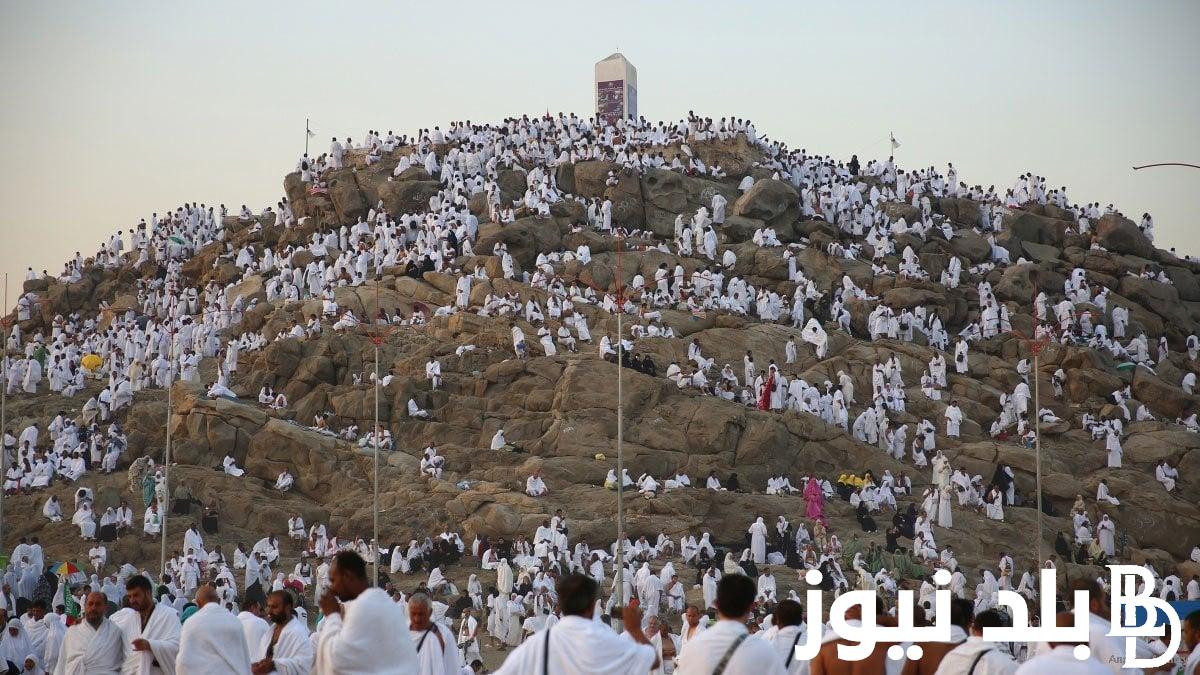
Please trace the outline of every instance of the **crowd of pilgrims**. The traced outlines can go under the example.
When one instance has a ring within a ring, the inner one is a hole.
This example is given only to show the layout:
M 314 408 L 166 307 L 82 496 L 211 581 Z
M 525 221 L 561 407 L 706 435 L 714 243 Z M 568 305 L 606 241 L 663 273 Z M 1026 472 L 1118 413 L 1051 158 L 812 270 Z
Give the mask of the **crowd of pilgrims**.
M 534 269 L 520 273 L 503 243 L 480 253 L 499 256 L 501 274 L 549 292 L 545 304 L 513 294 L 489 294 L 477 308 L 470 300 L 471 285 L 489 275 L 484 265 L 459 266 L 473 254 L 480 221 L 467 202 L 482 191 L 491 221 L 548 216 L 556 201 L 583 201 L 587 220 L 571 225 L 633 240 L 651 235 L 614 228 L 611 200 L 577 198 L 556 186 L 554 166 L 589 159 L 615 161 L 622 173 L 664 168 L 698 176 L 725 177 L 721 165 L 705 166 L 688 144 L 742 135 L 765 155 L 757 165 L 797 188 L 804 217 L 825 219 L 847 236 L 824 254 L 861 260 L 869 243 L 873 273 L 928 279 L 911 245 L 897 251 L 896 234 L 953 239 L 953 226 L 931 210 L 931 197 L 964 197 L 980 203 L 980 232 L 992 242 L 992 260 L 972 267 L 953 255 L 937 281 L 950 288 L 975 283 L 980 319 L 952 329 L 924 306 L 897 311 L 878 301 L 867 320 L 868 337 L 911 341 L 918 334 L 938 350 L 920 376 L 921 396 L 941 401 L 950 360 L 956 373 L 967 373 L 970 344 L 1011 331 L 1009 315 L 981 274 L 1014 262 L 994 238 L 1005 212 L 1032 202 L 1071 210 L 1080 234 L 1114 207 L 1070 202 L 1065 188 L 1048 189 L 1045 179 L 1026 173 L 1004 192 L 960 182 L 954 166 L 903 171 L 892 161 L 842 162 L 761 138 L 748 120 L 689 117 L 674 124 L 629 120 L 606 126 L 572 115 L 513 118 L 497 126 L 459 123 L 405 137 L 370 132 L 361 144 L 334 139 L 328 153 L 296 162 L 302 180 L 314 194 L 327 190 L 326 172 L 345 166 L 352 152 L 370 164 L 391 153 L 398 161 L 394 176 L 419 166 L 442 184 L 423 212 L 389 215 L 379 203 L 357 222 L 316 231 L 304 246 L 232 245 L 233 232 L 298 224 L 287 198 L 258 213 L 188 203 L 112 235 L 90 259 L 76 253 L 57 280 L 78 282 L 87 268 L 155 263 L 160 273 L 137 280 L 134 305 L 54 316 L 49 331 L 23 335 L 19 324 L 40 311 L 37 291 L 21 294 L 5 344 L 3 387 L 14 397 L 48 392 L 87 399 L 76 418 L 66 414 L 3 435 L 6 493 L 26 493 L 124 467 L 126 438 L 117 417 L 142 389 L 166 387 L 175 379 L 199 383 L 201 359 L 215 359 L 218 373 L 208 395 L 237 398 L 230 385 L 241 353 L 259 350 L 275 339 L 306 339 L 371 323 L 420 325 L 430 317 L 462 311 L 524 319 L 535 330 L 540 352 L 576 351 L 593 341 L 582 306 L 631 316 L 629 336 L 600 336 L 599 356 L 625 366 L 747 406 L 815 415 L 917 469 L 933 468 L 920 508 L 898 509 L 895 496 L 916 494 L 909 476 L 843 474 L 835 483 L 809 475 L 795 488 L 784 474 L 768 480 L 767 494 L 803 493 L 809 505 L 804 524 L 779 516 L 772 535 L 761 518 L 751 525 L 744 545 L 718 549 L 708 537 L 625 541 L 627 597 L 636 593 L 652 616 L 661 608 L 682 612 L 684 584 L 701 586 L 707 610 L 720 575 L 743 573 L 755 578 L 765 608 L 776 600 L 770 565 L 822 570 L 828 589 L 897 587 L 886 569 L 871 574 L 859 549 L 849 571 L 842 569 L 843 544 L 827 528 L 820 504 L 836 496 L 849 502 L 864 533 L 876 532 L 878 511 L 894 511 L 886 548 L 932 564 L 954 563 L 953 552 L 935 544 L 933 526 L 952 527 L 951 506 L 999 520 L 1016 499 L 1011 469 L 1000 465 L 990 481 L 953 469 L 937 448 L 937 434 L 957 439 L 966 417 L 952 398 L 939 422 L 923 418 L 913 429 L 889 422 L 888 412 L 905 410 L 907 392 L 899 356 L 871 366 L 871 387 L 858 413 L 855 379 L 841 370 L 834 381 L 812 382 L 785 374 L 802 349 L 790 338 L 781 363 L 746 353 L 740 373 L 705 356 L 699 339 L 691 340 L 687 361 L 662 368 L 636 347 L 643 337 L 675 337 L 659 313 L 664 308 L 725 312 L 800 328 L 800 342 L 821 359 L 829 348 L 828 326 L 851 333 L 850 302 L 879 300 L 845 276 L 831 288 L 820 288 L 798 261 L 804 243 L 783 245 L 769 227 L 753 234 L 759 247 L 781 247 L 796 291 L 789 299 L 735 274 L 736 254 L 717 252 L 728 201 L 719 193 L 694 213 L 676 217 L 674 235 L 643 246 L 703 260 L 693 273 L 663 263 L 649 280 L 638 274 L 620 293 L 565 281 L 554 272 L 557 263 L 591 260 L 589 247 L 539 253 Z M 476 609 L 487 609 L 487 631 L 508 646 L 549 613 L 556 574 L 578 570 L 603 582 L 616 547 L 569 546 L 561 513 L 528 540 L 465 543 L 452 532 L 380 550 L 380 562 L 392 573 L 430 572 L 424 588 L 438 597 L 455 588 L 441 573 L 464 555 L 476 556 L 498 579 L 487 595 L 475 574 L 462 590 Z M 249 590 L 314 589 L 319 597 L 331 555 L 350 548 L 372 562 L 376 557 L 364 540 L 327 537 L 324 525 L 305 526 L 289 520 L 287 536 L 302 541 L 305 555 L 289 574 L 281 570 L 279 542 L 272 536 L 228 553 L 207 548 L 193 527 L 159 579 L 168 603 L 181 611 L 203 580 L 211 580 L 224 607 Z M 1081 268 L 1072 271 L 1061 299 L 1040 292 L 1034 300 L 1038 337 L 1091 346 L 1151 370 L 1170 355 L 1165 337 L 1153 345 L 1144 333 L 1127 335 L 1129 312 L 1107 302 L 1108 291 Z M 338 305 L 335 289 L 370 282 L 381 269 L 398 266 L 414 276 L 432 269 L 458 276 L 452 305 L 367 317 Z M 108 566 L 104 546 L 135 527 L 127 502 L 96 517 L 90 488 L 79 487 L 71 521 L 94 546 L 90 560 L 96 573 L 78 588 L 100 590 L 113 602 L 136 570 L 126 563 L 100 580 Z M 254 304 L 231 291 L 249 275 L 262 275 L 267 302 L 320 299 L 321 313 L 278 333 L 226 334 Z M 1032 414 L 1046 424 L 1059 421 L 1049 409 L 1031 410 L 1028 360 L 1021 360 L 1018 381 L 987 430 L 1001 441 L 1032 442 Z M 1091 516 L 1080 498 L 1072 512 L 1074 532 L 1060 536 L 1060 556 L 1098 562 L 1114 557 L 1114 525 L 1107 515 Z M 1119 413 L 1106 420 L 1086 415 L 1079 423 L 1105 444 L 1109 467 L 1120 467 L 1125 421 L 1155 418 L 1145 404 L 1131 412 L 1128 388 L 1111 393 Z M 191 286 L 182 264 L 211 242 L 224 242 L 224 254 L 244 275 L 226 285 Z M 143 457 L 143 536 L 156 536 L 167 500 L 162 469 Z M 41 579 L 41 565 L 14 551 L 5 578 L 21 600 L 33 599 L 28 579 Z M 976 607 L 986 606 L 1017 573 L 1010 557 L 979 576 Z M 311 427 L 361 444 L 393 449 L 391 432 L 382 426 L 359 436 L 356 425 L 334 431 L 319 414 Z M 645 495 L 692 486 L 682 472 L 659 480 L 646 474 L 621 479 Z M 510 167 L 526 171 L 526 191 L 514 202 L 502 201 L 497 172 Z M 422 459 L 422 471 L 439 478 L 446 461 L 431 447 Z M 881 206 L 896 201 L 912 204 L 920 217 L 892 219 Z M 1155 477 L 1168 492 L 1174 490 L 1179 471 L 1164 459 Z M 266 407 L 287 409 L 287 397 L 264 386 L 257 401 Z M 513 349 L 518 358 L 533 354 L 522 327 L 513 323 Z M 669 561 L 653 574 L 649 562 L 676 554 L 693 570 L 680 576 Z M 43 515 L 54 523 L 65 519 L 64 506 L 53 495 L 43 504 Z M 739 490 L 736 473 L 723 483 L 713 472 L 702 489 Z M 425 375 L 437 388 L 442 366 L 432 358 Z M 532 497 L 549 491 L 539 475 L 526 484 Z M 1118 504 L 1102 480 L 1096 503 Z M 1200 339 L 1187 338 L 1187 360 L 1197 359 Z M 1172 280 L 1149 267 L 1141 275 L 1167 285 Z M 1147 213 L 1139 227 L 1152 240 L 1153 220 Z M 1060 369 L 1052 379 L 1058 397 L 1067 375 Z M 224 471 L 241 476 L 232 456 L 224 458 Z M 288 490 L 294 479 L 284 471 L 275 487 Z M 1200 432 L 1195 415 L 1174 422 Z M 965 576 L 955 569 L 955 591 L 964 594 Z M 430 417 L 410 399 L 410 417 Z M 1189 372 L 1180 385 L 1190 393 L 1196 377 Z M 507 448 L 501 428 L 491 448 Z M 1090 303 L 1100 311 L 1077 311 L 1076 303 Z M 755 182 L 747 175 L 737 187 L 744 192 Z M 203 521 L 216 527 L 215 507 Z
M 384 591 L 402 615 L 412 617 L 412 638 L 421 673 L 457 673 L 481 660 L 483 649 L 506 651 L 564 619 L 557 610 L 559 581 L 571 575 L 587 576 L 604 592 L 592 611 L 593 620 L 611 622 L 616 602 L 637 598 L 650 643 L 663 663 L 672 665 L 689 642 L 719 623 L 718 591 L 724 577 L 741 575 L 753 582 L 754 606 L 742 622 L 755 638 L 774 641 L 784 626 L 774 625 L 782 607 L 799 606 L 798 581 L 816 570 L 821 576 L 815 584 L 836 596 L 847 590 L 874 590 L 894 615 L 897 591 L 903 586 L 917 589 L 918 612 L 933 618 L 934 569 L 949 570 L 948 589 L 980 614 L 998 608 L 998 590 L 1016 590 L 1036 609 L 1039 591 L 1035 566 L 1019 569 L 1012 555 L 1003 550 L 994 568 L 982 567 L 975 575 L 960 566 L 949 546 L 935 552 L 924 538 L 934 523 L 928 514 L 941 508 L 936 525 L 950 507 L 942 505 L 893 509 L 886 550 L 853 536 L 844 543 L 828 528 L 824 511 L 827 497 L 858 503 L 860 524 L 873 476 L 840 475 L 835 485 L 811 475 L 801 480 L 806 512 L 795 525 L 781 514 L 771 528 L 758 517 L 740 541 L 719 543 L 707 532 L 673 539 L 661 531 L 651 542 L 645 535 L 593 549 L 585 538 L 572 542 L 568 520 L 560 508 L 528 537 L 519 535 L 512 541 L 476 536 L 468 546 L 459 534 L 445 530 L 435 536 L 373 550 L 368 542 L 331 535 L 324 524 L 306 525 L 300 516 L 288 518 L 287 535 L 300 561 L 286 573 L 281 540 L 270 534 L 249 547 L 241 543 L 227 555 L 218 544 L 207 550 L 204 537 L 220 532 L 215 507 L 206 508 L 199 528 L 190 525 L 160 578 L 126 563 L 109 563 L 101 542 L 90 550 L 90 568 L 65 579 L 54 574 L 37 537 L 20 539 L 3 578 L 0 609 L 14 631 L 0 638 L 0 655 L 18 665 L 27 657 L 51 673 L 63 657 L 65 626 L 80 624 L 79 609 L 97 594 L 123 635 L 137 637 L 146 629 L 128 625 L 126 592 L 140 578 L 156 580 L 152 590 L 167 624 L 154 655 L 184 654 L 179 631 L 208 603 L 238 621 L 249 662 L 260 663 L 274 653 L 279 673 L 307 673 L 321 647 L 323 623 L 316 609 L 332 584 L 331 567 L 347 553 L 368 564 L 378 562 Z M 1163 599 L 1200 599 L 1200 579 L 1193 577 L 1185 586 L 1177 574 L 1161 576 L 1147 563 Z M 286 590 L 287 616 L 265 612 L 274 624 L 284 621 L 295 634 L 290 642 L 277 644 L 263 613 Z M 443 649 L 424 653 L 416 620 L 442 635 Z M 194 501 L 184 485 L 170 499 L 172 513 L 187 515 Z M 912 557 L 923 563 L 903 571 L 880 565 Z M 1071 514 L 1077 524 L 1089 518 L 1081 497 Z M 1013 659 L 1027 660 L 1029 645 L 1011 645 Z M 474 570 L 461 585 L 446 570 Z M 156 501 L 165 495 L 156 483 L 142 496 Z M 935 480 L 944 481 L 945 461 L 935 457 Z M 625 562 L 618 586 L 616 552 L 620 548 Z M 309 632 L 309 612 L 318 620 L 317 630 Z M 294 660 L 294 671 L 280 667 L 286 658 Z M 828 630 L 828 626 L 809 627 L 800 622 L 800 630 Z M 910 547 L 897 546 L 902 537 L 913 541 Z M 711 483 L 702 489 L 728 489 Z M 1191 555 L 1200 563 L 1200 546 Z M 442 665 L 424 664 L 431 657 Z

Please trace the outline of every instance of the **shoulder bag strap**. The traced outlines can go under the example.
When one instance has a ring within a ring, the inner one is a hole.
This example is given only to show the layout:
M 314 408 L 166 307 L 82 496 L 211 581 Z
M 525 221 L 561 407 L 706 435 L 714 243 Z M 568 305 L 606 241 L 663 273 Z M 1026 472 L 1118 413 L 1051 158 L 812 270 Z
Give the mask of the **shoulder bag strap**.
M 738 648 L 748 637 L 750 633 L 744 633 L 738 637 L 728 649 L 718 663 L 716 668 L 713 672 L 713 675 L 722 675 L 727 667 L 733 655 Z
M 785 661 L 784 667 L 785 669 L 789 668 L 795 656 L 795 652 L 796 646 L 802 636 L 802 632 L 798 632 L 793 641 L 791 648 Z
M 967 671 L 967 675 L 973 675 L 975 669 L 978 663 L 988 652 L 992 651 L 992 649 L 984 649 L 979 652 L 974 658 L 971 663 L 969 670 Z

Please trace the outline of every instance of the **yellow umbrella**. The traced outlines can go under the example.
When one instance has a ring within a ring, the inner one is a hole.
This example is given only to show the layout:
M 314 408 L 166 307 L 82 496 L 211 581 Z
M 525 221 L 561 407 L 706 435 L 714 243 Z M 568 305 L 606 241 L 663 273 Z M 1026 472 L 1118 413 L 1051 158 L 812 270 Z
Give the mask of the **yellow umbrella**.
M 83 367 L 89 370 L 94 370 L 100 367 L 103 361 L 99 355 L 93 353 L 87 355 L 82 358 L 81 363 Z

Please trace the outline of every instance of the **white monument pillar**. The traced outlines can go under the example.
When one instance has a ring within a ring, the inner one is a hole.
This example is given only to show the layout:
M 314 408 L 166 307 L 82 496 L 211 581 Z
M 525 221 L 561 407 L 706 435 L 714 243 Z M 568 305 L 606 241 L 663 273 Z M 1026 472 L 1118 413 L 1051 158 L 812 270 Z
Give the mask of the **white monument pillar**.
M 637 70 L 621 53 L 616 52 L 595 64 L 595 95 L 597 115 L 609 122 L 614 122 L 618 119 L 624 118 L 637 117 Z

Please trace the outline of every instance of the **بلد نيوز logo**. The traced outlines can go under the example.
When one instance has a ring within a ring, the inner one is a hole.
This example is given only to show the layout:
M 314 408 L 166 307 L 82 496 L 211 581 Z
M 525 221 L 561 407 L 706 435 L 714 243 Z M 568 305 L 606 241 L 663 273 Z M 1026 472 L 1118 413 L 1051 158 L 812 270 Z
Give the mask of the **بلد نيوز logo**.
M 950 607 L 952 592 L 944 588 L 934 592 L 935 617 L 932 626 L 916 626 L 913 616 L 914 591 L 906 589 L 897 592 L 897 626 L 878 626 L 875 619 L 876 595 L 875 591 L 849 591 L 836 598 L 830 608 L 829 619 L 830 631 L 853 644 L 837 644 L 837 658 L 855 662 L 868 657 L 879 643 L 893 643 L 886 652 L 891 660 L 922 658 L 921 642 L 949 642 L 951 638 Z M 1127 668 L 1156 668 L 1174 657 L 1180 646 L 1180 618 L 1174 608 L 1164 600 L 1152 596 L 1155 580 L 1147 569 L 1133 565 L 1109 565 L 1112 593 L 1109 637 L 1124 637 L 1124 655 L 1116 657 Z M 1071 626 L 1030 626 L 1026 599 L 1014 590 L 997 591 L 998 604 L 1007 608 L 1013 619 L 1013 626 L 984 628 L 982 638 L 986 642 L 1075 643 L 1074 656 L 1080 660 L 1089 659 L 1091 626 L 1088 590 L 1075 590 L 1072 604 L 1073 621 Z M 1056 617 L 1056 569 L 1041 569 L 1040 612 L 1041 617 Z M 822 590 L 815 588 L 806 591 L 806 620 L 809 626 L 821 626 Z M 795 645 L 796 659 L 809 660 L 816 656 L 822 644 L 821 630 L 811 630 L 803 644 Z M 1162 655 L 1152 656 L 1137 639 L 1167 635 L 1167 625 L 1170 629 L 1170 641 Z M 946 569 L 938 569 L 933 576 L 934 586 L 947 587 L 953 577 Z M 805 573 L 805 581 L 811 586 L 819 586 L 824 576 L 815 569 Z M 859 619 L 847 619 L 848 611 L 857 606 Z M 1138 609 L 1145 610 L 1145 621 L 1136 624 Z M 1158 624 L 1157 616 L 1165 616 L 1166 626 Z M 1143 584 L 1141 594 L 1136 591 L 1139 581 Z M 1138 658 L 1139 646 L 1145 656 Z

